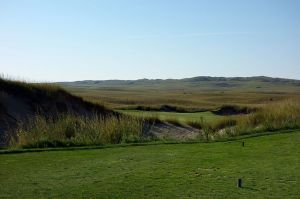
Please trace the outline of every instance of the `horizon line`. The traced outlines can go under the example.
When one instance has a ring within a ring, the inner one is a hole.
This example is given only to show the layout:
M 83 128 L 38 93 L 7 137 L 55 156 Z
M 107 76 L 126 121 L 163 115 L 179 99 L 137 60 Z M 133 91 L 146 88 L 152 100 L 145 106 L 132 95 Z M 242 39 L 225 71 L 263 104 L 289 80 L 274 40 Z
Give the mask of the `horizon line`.
M 52 83 L 62 83 L 75 82 L 94 81 L 130 81 L 149 80 L 176 80 L 191 79 L 200 77 L 219 78 L 224 78 L 228 79 L 235 78 L 255 78 L 262 77 L 274 79 L 282 79 L 291 80 L 300 81 L 300 79 L 289 78 L 283 77 L 278 77 L 261 75 L 253 76 L 208 76 L 205 75 L 201 76 L 196 76 L 180 78 L 147 78 L 129 79 L 86 79 L 70 81 L 56 81 Z

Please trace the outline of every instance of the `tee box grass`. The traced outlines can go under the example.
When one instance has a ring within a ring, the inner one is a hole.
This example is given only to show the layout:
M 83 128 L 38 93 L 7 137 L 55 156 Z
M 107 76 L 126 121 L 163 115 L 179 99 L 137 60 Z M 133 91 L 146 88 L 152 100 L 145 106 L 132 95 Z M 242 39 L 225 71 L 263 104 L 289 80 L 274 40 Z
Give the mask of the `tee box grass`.
M 0 177 L 1 181 L 0 198 L 128 198 L 300 198 L 300 171 L 300 131 L 289 133 L 282 133 L 233 141 L 209 143 L 151 145 L 82 150 L 37 152 L 14 154 L 0 154 Z M 236 182 L 240 177 L 243 181 L 242 188 L 236 188 Z M 246 144 L 243 148 L 242 141 Z

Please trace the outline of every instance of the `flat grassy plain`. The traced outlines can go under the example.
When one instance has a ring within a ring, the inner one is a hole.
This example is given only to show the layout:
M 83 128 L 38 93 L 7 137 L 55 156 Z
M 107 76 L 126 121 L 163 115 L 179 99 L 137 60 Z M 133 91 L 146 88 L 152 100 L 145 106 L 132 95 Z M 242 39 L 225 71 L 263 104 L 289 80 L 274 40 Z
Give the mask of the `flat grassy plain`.
M 1 181 L 0 198 L 112 198 L 300 198 L 300 192 L 300 146 L 300 130 L 290 133 L 282 133 L 225 142 L 185 144 L 170 144 L 135 146 L 106 148 L 102 149 L 50 151 L 14 154 L 0 154 L 0 177 Z M 236 188 L 236 182 L 237 178 L 242 178 L 244 183 L 241 189 Z M 241 141 L 245 141 L 245 147 L 241 146 Z
M 146 79 L 134 80 L 118 80 L 96 81 L 63 82 L 57 83 L 72 93 L 80 96 L 89 101 L 102 104 L 113 109 L 129 109 L 136 106 L 160 106 L 165 104 L 189 109 L 202 110 L 209 110 L 217 108 L 225 104 L 233 104 L 241 106 L 259 106 L 270 102 L 277 101 L 292 97 L 300 97 L 300 80 L 293 80 L 264 77 L 253 77 L 245 78 L 239 77 L 235 78 L 213 77 L 196 77 L 192 78 L 181 79 L 153 80 Z
M 188 109 L 201 110 L 212 110 L 218 108 L 223 105 L 232 104 L 241 106 L 258 107 L 264 104 L 289 98 L 300 98 L 300 90 L 290 90 L 288 89 L 284 92 L 275 92 L 245 91 L 241 90 L 237 91 L 205 91 L 183 90 L 163 90 L 157 89 L 157 90 L 148 88 L 144 89 L 114 88 L 100 88 L 94 89 L 89 87 L 85 88 L 66 87 L 67 90 L 76 95 L 83 97 L 85 100 L 100 104 L 113 109 L 130 109 L 137 106 L 151 106 L 155 107 L 167 104 Z

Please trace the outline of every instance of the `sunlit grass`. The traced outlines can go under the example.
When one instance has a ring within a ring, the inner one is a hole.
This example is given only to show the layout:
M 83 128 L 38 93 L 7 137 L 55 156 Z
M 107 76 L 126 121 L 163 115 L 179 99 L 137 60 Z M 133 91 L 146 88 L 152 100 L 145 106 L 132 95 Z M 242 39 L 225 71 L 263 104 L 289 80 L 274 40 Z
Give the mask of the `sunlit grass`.
M 126 114 L 143 118 L 149 118 L 147 117 L 154 118 L 152 117 L 157 118 L 163 121 L 173 120 L 177 120 L 179 122 L 183 124 L 186 124 L 193 121 L 198 121 L 202 119 L 203 118 L 205 118 L 206 121 L 210 122 L 224 118 L 224 116 L 222 116 L 216 115 L 208 111 L 208 112 L 187 113 L 186 113 L 166 112 L 150 111 L 146 111 L 126 110 L 119 110 L 119 112 Z
M 263 136 L 228 142 L 185 144 L 152 145 L 121 147 L 87 150 L 65 150 L 36 153 L 0 154 L 0 174 L 1 178 L 0 198 L 128 198 L 212 198 L 299 198 L 299 175 L 300 131 L 293 132 Z M 243 178 L 243 189 L 236 188 L 236 182 L 238 178 Z M 243 148 L 241 141 L 246 142 Z
M 11 147 L 27 147 L 31 148 L 42 147 L 77 146 L 90 145 L 117 144 L 123 142 L 133 142 L 142 141 L 145 124 L 144 120 L 133 117 L 123 116 L 118 117 L 114 116 L 101 117 L 96 114 L 90 117 L 75 116 L 68 114 L 61 115 L 57 118 L 45 118 L 44 116 L 38 115 L 25 123 L 20 123 L 16 131 L 16 137 L 11 142 Z
M 244 89 L 219 91 L 211 90 L 199 91 L 195 88 L 186 87 L 185 89 L 170 90 L 162 88 L 153 89 L 149 88 L 136 88 L 132 89 L 128 88 L 93 88 L 92 86 L 82 87 L 70 87 L 65 86 L 64 88 L 73 93 L 82 97 L 87 100 L 105 105 L 113 109 L 132 109 L 138 106 L 157 107 L 165 105 L 169 105 L 191 110 L 214 110 L 224 105 L 234 105 L 250 107 L 260 107 L 260 106 L 271 102 L 278 101 L 292 97 L 300 97 L 300 90 L 298 89 L 287 87 L 281 92 L 272 92 L 272 89 L 266 89 L 266 91 L 248 91 Z

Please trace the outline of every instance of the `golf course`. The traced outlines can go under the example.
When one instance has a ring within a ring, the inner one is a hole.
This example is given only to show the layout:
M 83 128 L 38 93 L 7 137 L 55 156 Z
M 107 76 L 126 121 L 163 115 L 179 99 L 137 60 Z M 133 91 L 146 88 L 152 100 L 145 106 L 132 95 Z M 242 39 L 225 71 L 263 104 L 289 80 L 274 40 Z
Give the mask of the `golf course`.
M 280 132 L 258 136 L 246 137 L 241 137 L 231 141 L 208 143 L 192 143 L 178 144 L 174 143 L 146 144 L 137 146 L 129 145 L 114 146 L 99 148 L 82 149 L 78 148 L 70 150 L 63 149 L 53 150 L 45 150 L 41 152 L 21 150 L 16 153 L 12 152 L 0 154 L 0 177 L 2 181 L 0 198 L 137 198 L 300 198 L 299 184 L 300 174 L 300 131 Z M 242 179 L 242 188 L 237 188 L 237 182 L 238 178 Z

